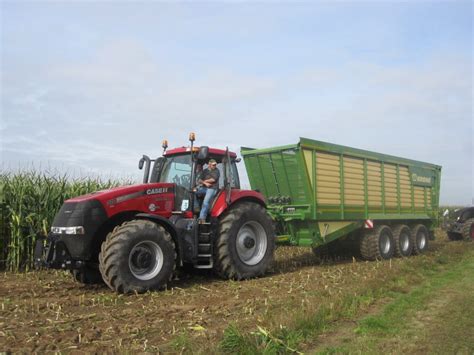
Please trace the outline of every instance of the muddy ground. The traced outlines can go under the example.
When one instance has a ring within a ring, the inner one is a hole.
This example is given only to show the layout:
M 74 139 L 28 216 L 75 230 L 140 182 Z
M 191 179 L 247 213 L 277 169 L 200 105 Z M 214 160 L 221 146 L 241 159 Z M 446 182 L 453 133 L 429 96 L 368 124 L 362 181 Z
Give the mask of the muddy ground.
M 272 272 L 263 278 L 239 282 L 220 280 L 211 273 L 202 271 L 182 272 L 166 291 L 148 293 L 141 295 L 116 295 L 104 285 L 86 286 L 79 284 L 66 272 L 46 271 L 17 274 L 7 273 L 0 274 L 0 351 L 35 352 L 56 351 L 65 353 L 81 351 L 90 352 L 157 351 L 172 352 L 201 351 L 205 349 L 216 351 L 226 328 L 230 325 L 236 325 L 243 331 L 251 332 L 257 330 L 257 325 L 264 329 L 286 326 L 292 322 L 295 314 L 314 311 L 318 306 L 318 302 L 329 304 L 334 300 L 362 292 L 373 284 L 380 283 L 392 273 L 402 271 L 405 264 L 420 263 L 422 259 L 437 257 L 449 243 L 438 231 L 438 240 L 432 243 L 427 255 L 381 262 L 365 262 L 346 255 L 324 263 L 317 261 L 309 248 L 278 247 Z

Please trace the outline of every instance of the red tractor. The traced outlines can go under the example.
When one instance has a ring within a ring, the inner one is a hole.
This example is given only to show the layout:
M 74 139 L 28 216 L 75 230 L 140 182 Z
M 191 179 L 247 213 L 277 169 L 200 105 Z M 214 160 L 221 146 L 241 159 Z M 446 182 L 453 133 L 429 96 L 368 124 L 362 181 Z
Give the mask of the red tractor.
M 86 284 L 104 282 L 113 290 L 120 293 L 140 292 L 165 288 L 177 268 L 189 264 L 196 268 L 214 269 L 221 277 L 240 280 L 263 275 L 272 262 L 275 243 L 275 235 L 271 218 L 267 213 L 264 197 L 257 191 L 241 190 L 236 163 L 240 161 L 234 152 L 202 146 L 198 148 L 193 146 L 194 134 L 190 134 L 191 146 L 167 150 L 166 140 L 163 145 L 163 156 L 153 161 L 144 155 L 139 164 L 140 169 L 145 168 L 143 184 L 120 187 L 97 192 L 67 200 L 56 215 L 46 242 L 39 241 L 36 246 L 36 259 L 38 264 L 51 268 L 71 270 L 76 280 Z M 219 191 L 214 199 L 206 223 L 198 223 L 195 198 L 196 170 L 198 165 L 205 166 L 210 159 L 216 159 L 220 173 Z

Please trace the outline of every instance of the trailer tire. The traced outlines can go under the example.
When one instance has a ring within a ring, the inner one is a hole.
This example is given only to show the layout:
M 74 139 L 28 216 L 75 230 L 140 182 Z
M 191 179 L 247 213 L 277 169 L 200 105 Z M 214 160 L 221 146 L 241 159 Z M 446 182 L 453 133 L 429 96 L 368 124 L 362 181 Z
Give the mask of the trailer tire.
M 462 227 L 462 236 L 464 240 L 469 241 L 474 241 L 474 218 L 469 218 L 471 219 L 466 220 Z
M 101 247 L 101 251 L 99 255 L 99 268 L 105 282 L 110 288 L 118 293 L 141 293 L 151 290 L 163 289 L 172 278 L 176 265 L 176 255 L 175 246 L 170 235 L 162 226 L 147 220 L 133 220 L 122 224 L 109 233 Z
M 422 224 L 417 224 L 419 225 L 415 225 L 412 231 L 412 235 L 413 253 L 414 255 L 418 255 L 423 253 L 428 249 L 429 237 L 429 232 L 426 226 Z
M 104 283 L 102 276 L 99 270 L 93 268 L 88 266 L 86 266 L 82 269 L 76 270 L 71 270 L 71 273 L 76 281 L 83 284 L 87 285 L 92 284 L 100 284 Z
M 264 275 L 271 265 L 273 261 L 273 254 L 275 247 L 275 235 L 272 221 L 265 209 L 261 205 L 251 202 L 241 202 L 231 207 L 221 218 L 219 222 L 218 238 L 216 239 L 214 260 L 215 264 L 214 270 L 220 277 L 237 280 L 253 278 Z
M 396 225 L 393 231 L 394 247 L 395 247 L 394 251 L 394 255 L 398 257 L 407 257 L 412 254 L 413 246 L 413 239 L 411 235 L 411 229 L 406 225 Z
M 391 228 L 386 225 L 380 225 L 370 230 L 366 230 L 362 236 L 360 247 L 361 254 L 364 259 L 369 260 L 376 260 L 389 259 L 393 256 L 394 252 L 394 240 Z

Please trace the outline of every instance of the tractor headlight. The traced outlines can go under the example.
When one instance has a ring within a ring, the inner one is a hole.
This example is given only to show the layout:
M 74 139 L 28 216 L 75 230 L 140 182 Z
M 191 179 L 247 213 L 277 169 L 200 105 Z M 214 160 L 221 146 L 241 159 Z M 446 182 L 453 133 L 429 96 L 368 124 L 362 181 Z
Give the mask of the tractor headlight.
M 53 234 L 57 234 L 76 235 L 81 235 L 85 234 L 85 231 L 83 226 L 73 226 L 69 227 L 51 227 L 51 231 Z

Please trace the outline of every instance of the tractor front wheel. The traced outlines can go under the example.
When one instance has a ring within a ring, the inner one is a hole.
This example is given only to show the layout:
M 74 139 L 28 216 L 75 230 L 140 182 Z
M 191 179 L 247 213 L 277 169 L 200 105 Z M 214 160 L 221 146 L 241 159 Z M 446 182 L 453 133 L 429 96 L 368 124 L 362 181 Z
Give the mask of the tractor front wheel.
M 256 277 L 263 275 L 271 265 L 273 260 L 273 253 L 275 246 L 275 236 L 272 221 L 264 208 L 257 203 L 247 202 L 242 202 L 231 207 L 220 220 L 219 233 L 216 243 L 215 262 L 215 270 L 221 277 L 238 280 Z
M 100 284 L 104 282 L 101 275 L 100 271 L 89 266 L 85 266 L 83 269 L 75 270 L 71 270 L 71 273 L 76 281 L 83 284 Z
M 142 293 L 149 290 L 164 289 L 171 278 L 175 268 L 176 253 L 174 243 L 169 233 L 161 226 L 146 220 L 133 220 L 116 227 L 107 237 L 101 248 L 101 252 L 99 256 L 100 271 L 105 282 L 111 289 L 119 293 Z

